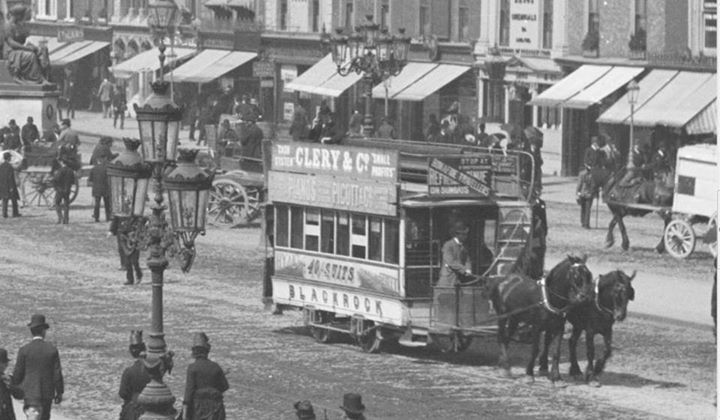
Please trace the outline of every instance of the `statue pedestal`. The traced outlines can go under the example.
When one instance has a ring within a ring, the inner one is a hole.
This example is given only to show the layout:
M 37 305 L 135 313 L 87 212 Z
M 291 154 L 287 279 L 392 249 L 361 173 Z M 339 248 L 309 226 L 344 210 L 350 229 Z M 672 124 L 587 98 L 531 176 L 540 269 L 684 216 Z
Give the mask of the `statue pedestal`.
M 0 60 L 0 114 L 4 120 L 0 121 L 0 125 L 5 125 L 10 119 L 14 119 L 19 126 L 23 126 L 28 116 L 32 117 L 41 134 L 47 130 L 51 130 L 53 125 L 57 123 L 57 112 L 58 98 L 60 94 L 55 84 L 21 84 L 16 82 L 8 72 L 6 60 Z

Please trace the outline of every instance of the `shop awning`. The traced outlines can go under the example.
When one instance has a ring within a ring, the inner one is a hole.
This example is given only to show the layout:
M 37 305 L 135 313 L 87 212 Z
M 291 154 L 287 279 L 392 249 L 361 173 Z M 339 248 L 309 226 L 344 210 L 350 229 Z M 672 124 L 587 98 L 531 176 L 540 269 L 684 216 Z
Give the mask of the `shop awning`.
M 381 83 L 373 88 L 372 93 L 373 98 L 385 98 L 385 88 L 384 84 L 388 83 L 388 99 L 395 99 L 394 97 L 400 92 L 426 75 L 436 68 L 439 64 L 431 63 L 425 63 L 409 62 L 397 76 L 390 77 L 386 82 Z
M 85 44 L 77 49 L 72 48 L 74 44 L 64 48 L 60 49 L 54 54 L 51 53 L 50 58 L 51 65 L 63 66 L 72 63 L 98 51 L 110 45 L 108 42 L 94 41 L 82 41 L 75 44 Z
M 255 58 L 257 54 L 253 52 L 234 51 L 211 49 L 205 49 L 186 63 L 179 67 L 173 71 L 173 80 L 180 82 L 207 83 L 218 78 Z
M 314 65 L 295 79 L 294 81 L 285 85 L 284 89 L 290 91 L 298 91 L 321 95 L 337 97 L 354 84 L 362 77 L 354 72 L 344 77 L 337 74 L 337 68 L 332 59 L 332 55 L 328 54 Z
M 616 66 L 583 90 L 566 100 L 561 106 L 568 108 L 586 109 L 595 104 L 599 103 L 608 96 L 622 87 L 643 72 L 645 68 L 637 67 L 626 67 Z
M 152 49 L 142 52 L 116 65 L 113 72 L 116 77 L 123 78 L 131 77 L 135 73 L 146 71 L 156 71 L 160 68 L 159 55 L 159 51 L 156 47 Z M 174 57 L 167 57 L 165 61 L 166 66 L 176 61 L 181 60 L 195 53 L 198 50 L 190 48 L 179 48 L 174 48 Z M 165 55 L 170 55 L 170 51 L 168 48 Z
M 642 78 L 638 84 L 639 86 L 638 95 L 635 106 L 637 109 L 643 105 L 674 78 L 679 72 L 675 70 L 653 70 Z M 628 124 L 631 110 L 627 94 L 617 101 L 609 108 L 596 120 L 598 123 L 617 124 Z
M 57 50 L 66 46 L 71 45 L 66 42 L 59 42 L 56 37 L 31 36 L 30 36 L 29 36 L 26 41 L 31 43 L 36 46 L 40 46 L 40 41 L 46 41 L 47 43 L 48 52 L 51 54 Z
M 716 100 L 703 110 L 689 122 L 686 124 L 685 129 L 687 133 L 691 135 L 700 134 L 717 133 L 717 102 Z
M 602 65 L 583 65 L 575 71 L 556 83 L 528 103 L 532 105 L 545 106 L 560 106 L 568 99 L 574 96 L 592 84 L 610 71 L 613 67 Z
M 666 104 L 661 113 L 656 117 L 659 124 L 671 127 L 683 127 L 706 109 L 716 100 L 717 94 L 717 81 L 716 74 L 710 74 L 708 78 L 694 91 L 688 91 L 683 98 L 678 97 L 677 100 Z M 701 77 L 702 74 L 695 73 L 696 77 Z
M 709 105 L 716 97 L 716 81 L 715 74 L 680 71 L 673 79 L 644 104 L 635 110 L 634 121 L 635 126 L 654 126 L 659 124 L 678 128 L 682 127 Z
M 434 93 L 466 72 L 470 70 L 469 66 L 441 64 L 435 68 L 418 80 L 391 98 L 395 100 L 416 101 L 422 101 L 428 96 Z

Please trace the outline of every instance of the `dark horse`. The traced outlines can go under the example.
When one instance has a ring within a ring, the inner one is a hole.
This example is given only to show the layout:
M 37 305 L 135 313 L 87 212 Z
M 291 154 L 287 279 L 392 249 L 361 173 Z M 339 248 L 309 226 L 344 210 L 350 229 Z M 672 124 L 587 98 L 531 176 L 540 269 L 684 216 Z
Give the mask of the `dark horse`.
M 612 352 L 612 328 L 615 321 L 622 321 L 626 318 L 628 301 L 634 300 L 635 291 L 631 283 L 635 276 L 635 272 L 630 276 L 619 269 L 600 276 L 595 281 L 594 301 L 585 303 L 574 308 L 568 312 L 567 319 L 573 326 L 572 334 L 569 340 L 570 370 L 569 374 L 577 378 L 582 374 L 577 361 L 576 347 L 581 333 L 585 331 L 587 365 L 585 373 L 585 381 L 594 386 L 600 386 L 595 377 L 604 371 L 605 364 Z M 604 340 L 605 350 L 602 357 L 594 361 L 595 351 L 594 338 L 596 334 L 601 334 Z M 545 348 L 541 360 L 541 365 L 544 356 L 547 366 L 547 348 Z
M 490 298 L 498 315 L 498 340 L 500 347 L 500 365 L 505 371 L 506 376 L 511 376 L 508 355 L 508 345 L 518 326 L 522 322 L 531 327 L 532 351 L 526 370 L 527 377 L 530 382 L 534 381 L 534 366 L 539 350 L 540 333 L 544 332 L 546 344 L 556 339 L 552 373 L 549 378 L 554 382 L 561 379 L 558 366 L 566 313 L 572 308 L 591 299 L 592 293 L 592 274 L 585 264 L 586 257 L 569 256 L 551 270 L 545 279 L 538 281 L 533 280 L 523 273 L 522 264 L 518 265 L 507 277 L 490 286 Z
M 625 216 L 641 217 L 652 212 L 657 212 L 663 219 L 665 228 L 671 222 L 671 213 L 668 208 L 672 205 L 674 176 L 672 172 L 661 172 L 654 175 L 654 180 L 646 180 L 640 176 L 627 185 L 622 185 L 627 169 L 622 168 L 614 173 L 606 172 L 599 176 L 598 183 L 602 185 L 604 200 L 613 216 L 608 227 L 605 246 L 609 248 L 614 244 L 614 227 L 618 225 L 622 238 L 622 250 L 628 250 L 630 245 L 624 221 Z M 662 236 L 656 248 L 657 252 L 661 253 L 665 251 L 664 242 Z M 646 205 L 633 207 L 633 203 Z

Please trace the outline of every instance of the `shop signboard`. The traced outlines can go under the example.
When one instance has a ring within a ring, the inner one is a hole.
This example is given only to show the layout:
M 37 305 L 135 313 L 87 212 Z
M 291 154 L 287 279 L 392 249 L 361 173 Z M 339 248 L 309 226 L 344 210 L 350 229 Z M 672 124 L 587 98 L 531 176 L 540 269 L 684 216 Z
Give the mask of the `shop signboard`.
M 519 197 L 521 192 L 518 159 L 516 155 L 505 155 L 501 153 L 474 153 L 461 156 L 432 158 L 428 161 L 428 195 L 438 197 L 468 197 L 485 198 L 493 196 Z
M 62 27 L 58 29 L 57 36 L 58 42 L 65 43 L 78 42 L 84 40 L 84 32 L 82 28 L 78 27 Z
M 258 77 L 262 78 L 265 77 L 270 78 L 274 77 L 275 72 L 274 71 L 274 63 L 270 61 L 262 61 L 258 60 L 258 61 L 253 62 L 253 77 Z
M 509 47 L 516 49 L 525 49 L 536 50 L 540 48 L 539 39 L 540 32 L 539 28 L 540 8 L 542 2 L 539 0 L 511 0 L 510 5 Z
M 275 143 L 272 150 L 271 170 L 269 174 L 269 199 L 273 201 L 392 216 L 397 215 L 398 152 L 394 150 L 383 150 L 369 151 L 364 148 L 319 144 L 311 144 Z

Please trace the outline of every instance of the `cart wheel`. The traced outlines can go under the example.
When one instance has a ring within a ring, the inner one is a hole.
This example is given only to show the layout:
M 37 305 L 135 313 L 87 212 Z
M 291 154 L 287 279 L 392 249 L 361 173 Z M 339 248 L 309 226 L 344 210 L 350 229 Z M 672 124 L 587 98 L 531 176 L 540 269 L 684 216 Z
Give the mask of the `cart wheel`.
M 45 206 L 50 207 L 54 206 L 54 202 L 55 192 L 52 183 L 51 175 L 43 173 L 28 173 L 23 179 L 22 187 L 23 201 L 28 205 Z
M 665 230 L 664 237 L 664 241 L 666 249 L 670 255 L 676 258 L 681 259 L 687 258 L 694 250 L 696 242 L 696 236 L 692 227 L 687 221 L 680 219 L 675 219 L 669 223 Z
M 380 327 L 376 327 L 373 321 L 360 321 L 362 328 L 363 333 L 355 333 L 355 340 L 357 344 L 364 352 L 371 353 L 377 353 L 381 351 L 383 339 Z M 352 329 L 353 331 L 357 331 L 357 329 Z
M 316 341 L 317 342 L 325 344 L 332 342 L 335 336 L 334 331 L 325 328 L 312 326 L 311 325 L 310 330 L 311 334 Z M 329 312 L 323 311 L 317 311 L 315 314 L 316 318 L 315 323 L 327 324 L 331 323 L 334 319 L 334 314 Z
M 221 179 L 213 181 L 213 187 L 210 193 L 210 198 L 208 206 L 208 221 L 211 225 L 228 228 L 243 223 L 247 223 L 259 214 L 259 189 L 252 187 L 247 189 L 237 182 L 227 179 Z

